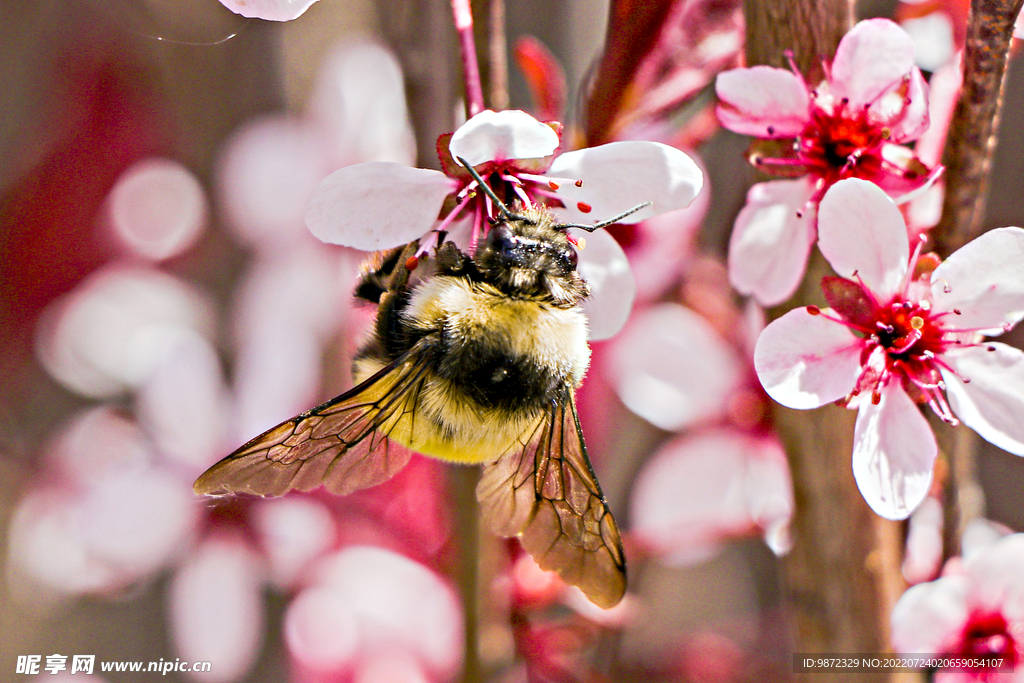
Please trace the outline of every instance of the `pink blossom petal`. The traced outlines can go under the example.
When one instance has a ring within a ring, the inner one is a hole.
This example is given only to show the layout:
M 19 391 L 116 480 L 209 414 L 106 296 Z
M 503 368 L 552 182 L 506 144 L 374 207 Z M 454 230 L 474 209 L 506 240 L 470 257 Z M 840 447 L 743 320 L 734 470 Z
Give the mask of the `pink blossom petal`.
M 586 247 L 579 251 L 579 271 L 591 288 L 591 295 L 584 300 L 582 308 L 587 314 L 590 340 L 595 341 L 611 338 L 619 332 L 628 318 L 635 298 L 636 286 L 628 259 L 622 249 L 611 235 L 601 230 L 588 234 L 580 230 L 572 230 L 575 236 L 586 240 Z
M 938 574 L 942 561 L 943 539 L 943 514 L 942 505 L 934 496 L 928 496 L 912 514 L 909 520 L 906 542 L 906 549 L 902 565 L 902 573 L 908 583 L 916 584 L 934 577 Z
M 202 188 L 193 174 L 178 162 L 169 159 L 149 158 L 135 164 L 125 171 L 118 179 L 108 198 L 111 223 L 118 237 L 138 255 L 157 261 L 178 255 L 188 249 L 200 235 L 206 221 L 207 201 Z
M 1024 352 L 1001 343 L 987 342 L 980 345 L 949 352 L 942 357 L 956 372 L 943 371 L 948 399 L 955 415 L 990 443 L 1017 455 L 1024 455 L 1024 392 Z M 970 383 L 964 383 L 959 377 L 968 379 Z
M 884 143 L 881 149 L 881 156 L 885 164 L 891 165 L 896 171 L 871 175 L 869 180 L 879 186 L 896 204 L 901 205 L 920 197 L 928 191 L 942 175 L 945 169 L 941 164 L 933 167 L 926 175 L 918 173 L 920 159 L 915 158 L 914 150 L 903 145 Z
M 330 156 L 319 131 L 305 121 L 282 115 L 271 115 L 250 121 L 232 133 L 217 159 L 217 183 L 230 228 L 244 243 L 274 252 L 282 245 L 291 244 L 304 233 L 304 218 L 306 205 L 317 185 L 332 169 Z
M 283 627 L 285 641 L 292 656 L 303 665 L 315 671 L 331 671 L 344 668 L 355 660 L 359 645 L 359 627 L 356 616 L 345 596 L 327 587 L 315 586 L 303 590 L 289 604 Z
M 815 208 L 809 204 L 813 189 L 810 183 L 803 179 L 770 181 L 756 184 L 748 191 L 746 204 L 737 216 L 730 240 L 728 262 L 730 283 L 741 293 L 751 295 L 764 305 L 775 305 L 789 298 L 802 280 L 808 255 L 815 239 L 814 220 Z
M 333 142 L 335 167 L 370 161 L 392 161 L 410 166 L 415 163 L 415 140 L 407 112 L 404 81 L 401 67 L 392 52 L 382 45 L 370 42 L 344 42 L 334 49 L 321 64 L 308 106 L 311 114 L 321 125 Z
M 31 492 L 18 502 L 13 511 L 8 532 L 8 576 L 14 596 L 35 607 L 44 599 L 118 589 L 123 586 L 116 570 L 92 555 L 80 532 L 78 521 L 80 517 L 77 502 L 65 491 L 45 489 Z
M 184 466 L 189 473 L 197 476 L 224 453 L 225 441 L 225 426 L 228 421 L 227 391 L 217 353 L 208 340 L 196 335 L 183 340 L 155 371 L 139 392 L 137 411 L 161 454 Z
M 898 120 L 889 126 L 890 130 L 890 140 L 895 143 L 909 142 L 918 139 L 929 126 L 929 92 L 928 85 L 919 68 L 912 68 L 908 89 L 905 97 L 895 93 L 899 100 L 902 114 Z M 938 15 L 943 13 L 933 13 Z
M 507 160 L 538 159 L 549 156 L 556 151 L 560 143 L 558 135 L 552 127 L 519 110 L 506 110 L 497 112 L 484 110 L 471 118 L 453 133 L 449 147 L 453 157 L 461 157 L 474 166 L 490 161 L 502 162 Z
M 791 497 L 784 459 L 773 461 L 782 466 L 781 477 L 764 475 L 778 473 L 774 468 L 764 468 L 757 441 L 738 432 L 724 430 L 674 440 L 657 451 L 641 470 L 634 485 L 630 515 L 637 538 L 663 555 L 665 561 L 675 564 L 687 564 L 706 559 L 727 539 L 757 531 L 764 521 L 772 523 L 778 511 L 788 520 L 788 505 L 774 510 L 774 502 L 767 505 L 769 497 L 788 502 Z
M 870 104 L 889 89 L 899 84 L 900 80 L 914 68 L 914 46 L 909 36 L 895 23 L 886 19 L 871 19 L 857 23 L 841 40 L 831 67 L 831 92 L 837 98 L 849 98 L 849 109 L 857 111 Z
M 937 446 L 931 428 L 917 406 L 897 383 L 888 383 L 880 393 L 880 401 L 876 404 L 870 400 L 864 400 L 859 409 L 854 433 L 853 472 L 859 489 L 870 507 L 879 515 L 888 519 L 905 519 L 924 499 L 930 489 Z
M 767 326 L 758 338 L 754 353 L 754 366 L 763 387 L 772 398 L 783 405 L 799 409 L 815 408 L 845 397 L 853 388 L 861 369 L 860 358 L 861 342 L 844 326 L 818 315 L 812 315 L 803 307 L 788 312 Z
M 181 340 L 197 333 L 210 336 L 212 328 L 212 308 L 208 299 L 194 287 L 167 274 L 154 270 L 113 265 L 97 271 L 70 293 L 52 303 L 45 311 L 37 331 L 36 353 L 49 373 L 71 390 L 90 397 L 111 397 L 143 383 Z
M 640 210 L 623 219 L 622 223 L 635 223 L 655 215 L 688 206 L 702 189 L 703 174 L 695 162 L 681 150 L 661 143 L 645 141 L 616 142 L 566 153 L 557 157 L 546 175 L 570 179 L 583 179 L 580 188 L 571 182 L 562 185 L 558 192 L 565 205 L 565 209 L 555 209 L 555 213 L 565 222 L 590 224 L 610 219 L 645 202 L 652 202 L 652 206 Z
M 405 653 L 388 653 L 372 657 L 360 659 L 353 676 L 352 683 L 431 683 L 431 679 L 420 663 L 413 657 Z
M 199 510 L 186 482 L 163 468 L 149 467 L 136 472 L 117 473 L 90 487 L 80 501 L 80 533 L 91 554 L 115 569 L 126 583 L 146 577 L 168 563 L 180 553 L 193 531 L 198 518 Z
M 285 616 L 285 634 L 290 650 L 305 666 L 322 671 L 339 670 L 361 659 L 404 653 L 415 657 L 434 678 L 446 679 L 456 671 L 462 655 L 462 622 L 458 603 L 452 590 L 439 576 L 422 565 L 394 552 L 371 546 L 351 546 L 322 560 L 315 571 L 315 583 L 297 596 Z
M 915 153 L 921 161 L 929 167 L 940 165 L 946 136 L 960 90 L 962 75 L 959 58 L 932 74 L 928 84 L 929 96 L 929 127 L 921 135 L 915 146 Z
M 213 662 L 211 670 L 196 677 L 197 680 L 225 683 L 242 679 L 255 663 L 263 637 L 262 573 L 258 558 L 238 537 L 226 535 L 211 538 L 202 543 L 185 565 L 181 567 L 171 583 L 169 597 L 172 631 L 177 652 L 186 660 Z
M 75 485 L 90 485 L 103 481 L 113 473 L 139 470 L 149 465 L 154 459 L 151 440 L 135 422 L 127 418 L 121 411 L 109 404 L 101 404 L 82 411 L 70 419 L 47 449 L 47 465 L 57 472 L 60 478 Z
M 1006 536 L 976 553 L 965 562 L 965 571 L 972 584 L 969 595 L 969 602 L 982 609 L 999 611 L 1011 622 L 1015 621 L 1020 625 L 1024 625 L 1024 577 L 1021 570 L 1024 566 L 1024 533 L 1015 533 Z
M 836 182 L 820 201 L 818 217 L 819 249 L 840 276 L 853 279 L 855 274 L 883 301 L 894 295 L 906 274 L 909 255 L 909 243 L 905 223 L 899 210 L 886 194 L 874 184 L 860 179 L 852 178 Z
M 661 429 L 674 431 L 724 413 L 726 399 L 737 389 L 744 378 L 744 365 L 735 353 L 703 317 L 678 304 L 666 303 L 653 306 L 637 314 L 613 345 L 611 359 L 612 383 L 619 397 L 630 410 Z
M 248 18 L 257 18 L 272 21 L 289 21 L 297 18 L 318 0 L 220 0 L 223 5 L 235 13 Z
M 942 320 L 945 326 L 956 328 L 985 330 L 990 334 L 998 334 L 1024 318 L 1024 273 L 1021 269 L 1024 257 L 1024 230 L 1014 227 L 990 230 L 951 254 L 932 274 L 932 296 L 933 310 L 941 312 L 959 311 L 959 314 L 948 315 Z
M 957 50 L 952 19 L 948 13 L 943 11 L 933 11 L 921 17 L 908 18 L 901 21 L 901 26 L 906 32 L 914 44 L 916 64 L 923 70 L 934 72 L 954 59 Z
M 334 521 L 328 508 L 314 499 L 293 496 L 260 501 L 254 508 L 254 524 L 262 540 L 261 546 L 267 556 L 271 581 L 280 588 L 288 588 L 298 580 L 302 571 L 316 558 L 330 549 L 335 540 L 336 532 Z
M 716 111 L 719 120 L 724 127 L 734 132 L 762 138 L 777 138 L 794 137 L 800 134 L 810 119 L 808 111 L 810 100 L 806 86 L 802 80 L 789 70 L 764 66 L 723 71 L 716 78 L 716 92 L 720 102 Z
M 441 172 L 409 167 L 391 162 L 369 162 L 342 168 L 324 179 L 317 188 L 309 202 L 306 213 L 306 223 L 313 235 L 325 242 L 370 251 L 400 246 L 424 235 L 433 227 L 445 197 L 456 189 L 455 182 Z
M 903 654 L 938 654 L 956 639 L 967 620 L 968 614 L 966 599 L 968 584 L 965 576 L 943 578 L 929 583 L 924 583 L 911 587 L 901 596 L 894 608 L 891 618 L 892 632 L 891 638 L 895 652 Z

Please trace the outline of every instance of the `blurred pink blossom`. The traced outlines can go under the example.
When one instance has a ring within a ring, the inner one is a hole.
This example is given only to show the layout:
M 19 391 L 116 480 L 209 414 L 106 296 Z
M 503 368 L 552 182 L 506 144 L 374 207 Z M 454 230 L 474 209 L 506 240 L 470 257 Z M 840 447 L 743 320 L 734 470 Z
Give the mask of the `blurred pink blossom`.
M 1024 229 L 1004 228 L 988 231 L 940 263 L 928 256 L 920 257 L 920 244 L 912 254 L 901 212 L 877 186 L 861 179 L 847 179 L 835 184 L 820 203 L 819 248 L 840 277 L 823 278 L 823 291 L 832 308 L 820 310 L 812 306 L 791 311 L 769 325 L 759 337 L 754 358 L 758 377 L 771 397 L 790 408 L 807 409 L 840 400 L 858 412 L 854 438 L 853 469 L 859 488 L 870 506 L 882 517 L 904 519 L 919 505 L 929 489 L 937 450 L 934 436 L 917 403 L 927 403 L 941 419 L 956 425 L 954 413 L 986 440 L 1010 452 L 1024 456 L 1024 430 L 1015 416 L 1024 411 L 1024 351 L 983 338 L 1004 333 L 1024 316 L 1024 283 L 1018 265 L 1024 257 Z
M 985 667 L 973 670 L 940 670 L 935 673 L 936 683 L 966 683 L 974 681 L 1004 682 L 1024 681 L 1024 581 L 1024 534 L 1011 534 L 965 557 L 962 567 L 952 566 L 944 576 L 932 582 L 919 584 L 907 590 L 897 603 L 892 613 L 892 642 L 896 652 L 941 657 L 1000 657 L 1004 663 L 1003 668 Z
M 322 559 L 313 571 L 312 578 L 289 605 L 284 624 L 285 640 L 298 668 L 296 681 L 319 680 L 318 674 L 352 674 L 357 681 L 453 681 L 461 666 L 463 641 L 461 608 L 455 593 L 445 580 L 425 566 L 395 552 L 373 546 L 349 546 Z
M 760 170 L 796 180 L 779 180 L 753 186 L 748 197 L 748 204 L 736 219 L 729 250 L 730 277 L 736 289 L 770 306 L 788 299 L 802 279 L 808 253 L 815 240 L 816 206 L 827 190 L 840 179 L 854 177 L 874 182 L 895 198 L 906 201 L 932 183 L 942 168 L 927 169 L 904 144 L 917 139 L 928 126 L 928 87 L 914 61 L 914 45 L 904 31 L 887 19 L 872 19 L 859 22 L 842 39 L 823 83 L 810 88 L 794 66 L 792 71 L 765 66 L 731 70 L 717 76 L 718 118 L 727 129 L 764 140 L 751 151 L 751 160 Z

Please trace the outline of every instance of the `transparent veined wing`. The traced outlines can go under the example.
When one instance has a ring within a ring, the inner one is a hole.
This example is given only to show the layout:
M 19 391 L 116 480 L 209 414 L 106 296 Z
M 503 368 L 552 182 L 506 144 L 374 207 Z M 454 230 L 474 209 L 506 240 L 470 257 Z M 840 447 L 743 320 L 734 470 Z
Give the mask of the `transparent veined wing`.
M 619 532 L 590 464 L 572 396 L 564 405 L 554 405 L 522 442 L 485 468 L 477 489 L 477 496 L 493 532 L 507 537 L 518 536 L 525 550 L 530 553 L 542 568 L 556 571 L 564 581 L 581 589 L 593 603 L 608 608 L 619 602 L 626 589 L 625 559 Z
M 307 491 L 323 485 L 334 494 L 343 495 L 384 482 L 405 466 L 412 452 L 388 436 L 397 431 L 409 431 L 416 418 L 416 405 L 428 371 L 427 350 L 430 340 L 425 337 L 403 355 L 346 393 L 280 424 L 253 439 L 208 469 L 193 485 L 197 494 L 216 495 L 245 493 L 263 496 L 280 496 L 292 490 Z

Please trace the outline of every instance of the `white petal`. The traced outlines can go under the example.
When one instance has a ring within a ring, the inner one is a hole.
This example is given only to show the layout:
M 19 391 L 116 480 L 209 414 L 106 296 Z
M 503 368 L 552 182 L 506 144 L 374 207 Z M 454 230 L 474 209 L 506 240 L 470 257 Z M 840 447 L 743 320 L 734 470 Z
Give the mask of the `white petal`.
M 944 325 L 956 328 L 988 330 L 995 335 L 1024 318 L 1024 269 L 1020 268 L 1024 260 L 1024 230 L 1012 226 L 988 231 L 955 252 L 935 270 L 932 276 L 933 309 L 937 311 L 960 311 L 959 315 L 947 315 L 943 321 Z
M 877 514 L 888 519 L 905 519 L 924 499 L 930 487 L 937 447 L 931 428 L 917 406 L 899 385 L 891 383 L 882 389 L 879 403 L 875 404 L 870 400 L 864 400 L 859 410 L 854 433 L 853 472 L 860 491 L 869 505 Z
M 253 520 L 262 540 L 262 547 L 268 559 L 271 580 L 279 587 L 287 588 L 293 585 L 310 562 L 327 551 L 335 540 L 335 524 L 330 512 L 322 503 L 310 498 L 294 497 L 256 501 L 253 511 Z
M 198 547 L 192 558 L 178 571 L 171 585 L 169 597 L 172 629 L 176 650 L 184 660 L 214 662 L 211 671 L 195 676 L 196 680 L 225 683 L 243 678 L 255 661 L 262 641 L 263 623 L 262 582 L 258 559 L 239 538 L 232 536 L 217 536 L 207 540 Z
M 154 270 L 113 265 L 96 272 L 70 293 L 53 302 L 44 313 L 37 331 L 37 352 L 45 368 L 57 379 L 73 390 L 90 397 L 108 397 L 143 383 L 182 339 L 199 333 L 210 337 L 213 317 L 211 301 L 192 286 L 165 273 Z
M 346 41 L 331 52 L 324 60 L 318 72 L 308 108 L 334 143 L 335 167 L 369 161 L 391 161 L 412 166 L 415 162 L 415 139 L 407 111 L 404 80 L 400 64 L 392 52 L 382 45 L 370 42 L 352 42 Z
M 167 457 L 185 467 L 186 471 L 197 476 L 224 452 L 228 413 L 227 392 L 219 359 L 211 343 L 198 335 L 183 340 L 174 352 L 157 368 L 138 394 L 137 405 L 140 420 L 147 428 L 159 451 Z
M 472 117 L 453 134 L 450 143 L 450 150 L 453 157 L 461 157 L 473 166 L 490 161 L 500 161 L 523 159 L 539 159 L 553 154 L 559 145 L 558 134 L 549 126 L 537 120 L 525 112 L 517 110 L 506 110 L 497 112 L 485 110 Z
M 746 204 L 737 216 L 730 239 L 728 262 L 730 283 L 741 293 L 751 295 L 763 305 L 775 305 L 789 298 L 802 280 L 808 256 L 815 239 L 814 220 L 815 207 L 808 204 L 814 188 L 805 179 L 772 181 L 755 184 L 748 193 Z
M 930 13 L 918 18 L 907 18 L 900 23 L 914 44 L 916 64 L 922 69 L 933 72 L 951 61 L 957 50 L 954 39 L 954 30 L 951 18 L 946 12 L 939 11 Z
M 614 344 L 611 353 L 612 383 L 619 397 L 630 410 L 661 429 L 674 431 L 724 413 L 726 399 L 737 389 L 744 378 L 745 366 L 729 346 L 703 317 L 678 304 L 666 303 L 653 306 L 637 314 Z
M 1019 625 L 1024 619 L 1024 533 L 1015 533 L 1006 536 L 978 552 L 965 562 L 965 571 L 972 584 L 968 600 L 979 610 L 993 610 L 1001 612 L 1011 623 L 1015 622 Z
M 717 110 L 717 116 L 724 127 L 735 132 L 762 138 L 793 137 L 799 135 L 810 120 L 809 111 L 809 96 L 804 82 L 789 70 L 764 66 L 735 69 L 720 73 L 716 79 L 716 93 L 721 103 Z
M 861 368 L 860 360 L 861 342 L 843 325 L 827 319 L 820 315 L 812 315 L 803 307 L 788 312 L 767 326 L 758 338 L 754 352 L 754 364 L 758 377 L 766 391 L 774 400 L 788 407 L 802 409 L 814 408 L 844 397 L 853 389 Z
M 274 21 L 289 21 L 297 18 L 318 0 L 219 0 L 222 4 L 233 12 L 245 17 Z
M 661 143 L 645 141 L 616 142 L 566 153 L 557 157 L 546 175 L 570 179 L 582 179 L 582 187 L 571 182 L 561 185 L 558 193 L 566 207 L 554 210 L 561 221 L 590 224 L 608 220 L 645 202 L 652 202 L 652 206 L 640 210 L 623 219 L 621 223 L 633 223 L 658 214 L 688 206 L 702 188 L 703 174 L 695 162 L 680 150 Z
M 1024 455 L 1024 386 L 1024 352 L 1001 343 L 987 342 L 979 345 L 947 353 L 942 357 L 960 376 L 969 380 L 966 384 L 951 372 L 943 371 L 948 399 L 955 415 L 990 443 L 1017 455 Z
M 914 66 L 914 46 L 909 36 L 895 23 L 886 19 L 872 19 L 859 22 L 840 41 L 831 69 L 831 91 L 837 98 L 848 97 L 850 109 L 855 112 L 868 105 L 887 90 L 897 84 Z
M 891 617 L 893 647 L 897 653 L 930 655 L 939 653 L 955 639 L 967 621 L 968 613 L 966 602 L 967 580 L 962 576 L 950 576 L 928 583 L 920 584 L 909 589 L 898 600 Z
M 866 285 L 883 301 L 895 293 L 906 272 L 909 258 L 909 243 L 905 223 L 899 210 L 886 194 L 873 183 L 855 178 L 840 181 L 831 187 L 820 203 L 818 215 L 818 248 L 841 277 L 852 278 L 856 272 Z
M 200 512 L 195 499 L 184 481 L 163 468 L 148 467 L 136 472 L 125 472 L 110 476 L 92 486 L 81 500 L 80 534 L 92 554 L 114 568 L 128 580 L 143 578 L 161 568 L 178 555 L 194 530 Z
M 423 236 L 432 228 L 445 197 L 456 189 L 455 182 L 438 171 L 414 168 L 391 162 L 369 162 L 343 168 L 331 174 L 320 183 L 309 202 L 306 213 L 306 223 L 313 235 L 325 242 L 370 251 L 399 246 Z
M 670 563 L 683 564 L 705 556 L 728 538 L 758 532 L 759 528 L 773 523 L 780 508 L 786 508 L 790 495 L 783 455 L 781 478 L 775 467 L 780 461 L 768 462 L 757 441 L 739 432 L 722 430 L 673 440 L 657 451 L 643 466 L 634 485 L 630 515 L 638 540 L 653 547 Z M 758 485 L 752 486 L 753 479 L 760 479 Z
M 283 245 L 291 244 L 305 232 L 304 219 L 306 205 L 317 185 L 332 169 L 329 147 L 324 144 L 321 133 L 306 121 L 283 115 L 270 115 L 252 120 L 233 132 L 218 157 L 216 173 L 221 205 L 229 219 L 227 226 L 246 244 L 274 252 Z
M 311 590 L 324 591 L 353 615 L 358 626 L 359 650 L 362 655 L 403 651 L 414 654 L 442 679 L 453 673 L 462 657 L 462 623 L 460 607 L 453 591 L 441 577 L 423 565 L 389 550 L 368 546 L 351 546 L 321 561 L 317 571 L 317 586 Z
M 153 260 L 161 260 L 175 256 L 187 250 L 199 236 L 206 222 L 207 204 L 205 193 L 194 175 L 178 162 L 168 159 L 153 157 L 134 164 L 119 177 L 108 198 L 111 222 L 116 233 L 135 253 Z
M 943 545 L 943 514 L 942 505 L 934 496 L 928 496 L 912 514 L 909 520 L 906 541 L 906 548 L 902 566 L 902 574 L 909 584 L 916 584 L 936 576 L 941 566 Z
M 579 230 L 573 230 L 575 236 L 586 240 L 586 247 L 579 251 L 579 272 L 590 285 L 591 293 L 582 306 L 587 315 L 589 328 L 589 340 L 596 341 L 611 338 L 619 332 L 628 318 L 635 298 L 636 285 L 628 259 L 622 249 L 611 235 L 603 231 L 589 233 Z

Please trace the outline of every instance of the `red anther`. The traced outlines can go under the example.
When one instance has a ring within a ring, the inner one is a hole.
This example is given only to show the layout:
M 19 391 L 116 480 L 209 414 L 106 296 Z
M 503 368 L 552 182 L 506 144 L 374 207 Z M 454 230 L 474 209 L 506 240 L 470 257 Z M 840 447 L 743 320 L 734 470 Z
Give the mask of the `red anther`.
M 821 311 L 819 307 L 814 305 L 809 305 L 805 307 L 809 315 L 820 315 Z
M 878 405 L 881 400 L 881 394 L 877 391 L 872 392 L 871 400 L 873 405 Z
M 554 181 L 549 181 L 548 184 L 549 188 L 553 191 L 557 191 L 559 188 L 559 184 Z
M 418 266 L 419 262 L 419 258 L 417 256 L 413 255 L 406 260 L 405 265 L 406 270 L 411 271 L 415 270 Z
M 574 184 L 575 184 L 576 187 L 582 187 L 583 183 L 583 180 L 581 179 L 577 179 Z
M 577 209 L 583 213 L 588 213 L 593 209 L 590 205 L 583 202 L 577 202 Z

